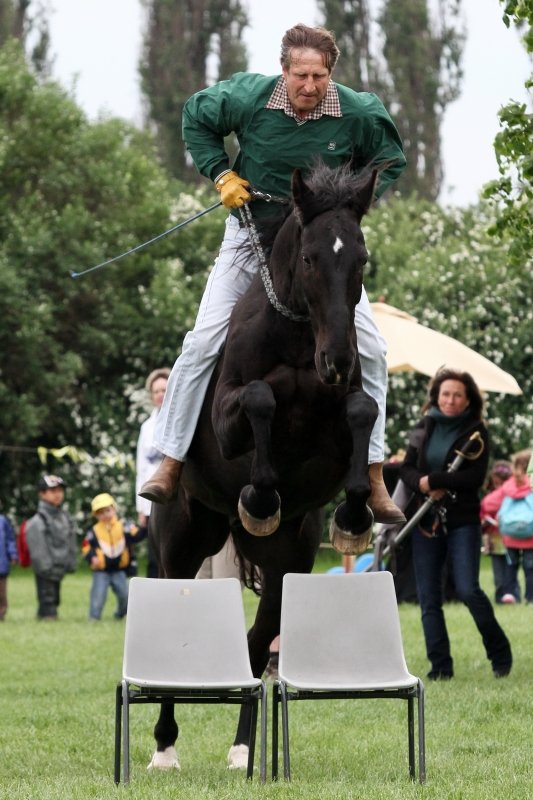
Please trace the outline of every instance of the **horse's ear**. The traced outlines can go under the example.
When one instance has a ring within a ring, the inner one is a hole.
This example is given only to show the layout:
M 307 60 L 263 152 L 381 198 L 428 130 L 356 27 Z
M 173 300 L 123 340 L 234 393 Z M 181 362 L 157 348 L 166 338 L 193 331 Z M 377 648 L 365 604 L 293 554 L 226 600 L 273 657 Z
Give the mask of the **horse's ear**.
M 378 180 L 380 170 L 377 166 L 369 170 L 365 180 L 362 181 L 358 188 L 357 195 L 357 201 L 359 220 L 369 211 L 375 198 L 375 192 Z
M 360 207 L 360 219 L 368 212 L 375 199 L 377 184 L 378 186 L 380 173 L 387 169 L 395 163 L 396 159 L 390 159 L 376 164 L 371 163 L 363 170 L 359 174 L 361 181 L 358 187 L 358 203 Z M 355 163 L 353 156 L 349 167 L 353 170 Z
M 292 180 L 292 194 L 294 202 L 294 208 L 296 216 L 302 225 L 306 222 L 306 215 L 305 210 L 308 205 L 308 202 L 313 195 L 311 190 L 303 178 L 301 170 L 297 168 L 293 171 Z

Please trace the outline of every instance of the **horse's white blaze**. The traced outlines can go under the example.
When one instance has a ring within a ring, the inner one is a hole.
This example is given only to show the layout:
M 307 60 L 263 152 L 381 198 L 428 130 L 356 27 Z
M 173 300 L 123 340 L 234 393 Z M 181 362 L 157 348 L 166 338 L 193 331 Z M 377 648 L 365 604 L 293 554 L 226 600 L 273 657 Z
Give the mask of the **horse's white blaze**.
M 333 245 L 333 249 L 334 253 L 336 253 L 344 247 L 344 244 L 342 240 L 337 236 Z
M 164 750 L 155 752 L 147 768 L 148 770 L 155 769 L 180 769 L 180 765 L 178 759 L 176 750 L 174 746 L 169 746 Z
M 228 752 L 228 769 L 247 769 L 249 749 L 247 745 L 240 744 L 238 745 L 233 745 Z

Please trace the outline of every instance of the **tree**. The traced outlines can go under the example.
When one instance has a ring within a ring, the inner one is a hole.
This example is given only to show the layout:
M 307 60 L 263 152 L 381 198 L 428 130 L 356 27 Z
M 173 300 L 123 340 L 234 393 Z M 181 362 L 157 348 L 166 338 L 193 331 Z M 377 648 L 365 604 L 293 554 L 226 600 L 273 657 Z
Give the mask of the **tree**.
M 415 191 L 422 197 L 433 200 L 438 196 L 442 181 L 440 126 L 446 106 L 458 96 L 461 77 L 461 61 L 464 36 L 460 26 L 460 0 L 438 0 L 432 4 L 437 13 L 431 16 L 427 0 L 386 0 L 376 21 L 369 18 L 367 0 L 320 0 L 319 5 L 324 14 L 324 24 L 339 33 L 339 45 L 343 55 L 336 70 L 336 78 L 359 90 L 376 91 L 390 111 L 402 137 L 407 158 L 407 167 L 397 188 L 405 196 Z
M 150 119 L 155 124 L 161 157 L 171 174 L 183 180 L 197 181 L 200 177 L 186 156 L 180 133 L 180 124 L 183 106 L 188 97 L 212 81 L 223 79 L 246 67 L 246 56 L 241 34 L 249 22 L 240 0 L 146 0 L 148 11 L 148 28 L 144 45 L 144 54 L 140 68 L 143 92 L 147 100 Z
M 0 49 L 0 313 L 0 345 L 2 368 L 0 375 L 0 412 L 1 446 L 0 494 L 23 509 L 25 502 L 34 503 L 35 474 L 39 469 L 35 447 L 56 448 L 67 446 L 86 452 L 97 459 L 73 470 L 79 493 L 90 492 L 101 484 L 132 500 L 132 474 L 125 466 L 132 453 L 139 422 L 132 410 L 132 396 L 154 365 L 173 362 L 181 336 L 191 325 L 203 275 L 186 275 L 177 253 L 193 251 L 197 271 L 202 257 L 207 268 L 221 234 L 222 218 L 202 243 L 169 237 L 157 244 L 99 272 L 74 280 L 69 275 L 147 240 L 174 224 L 190 208 L 197 211 L 205 204 L 202 196 L 182 195 L 158 164 L 153 138 L 121 120 L 109 119 L 92 125 L 65 92 L 52 81 L 39 83 L 27 66 L 21 46 L 12 41 Z M 47 468 L 58 468 L 53 458 Z
M 36 12 L 30 15 L 31 0 L 0 0 L 0 47 L 11 38 L 16 38 L 26 47 L 30 33 L 34 35 L 35 42 L 30 53 L 30 59 L 34 67 L 39 74 L 45 75 L 49 74 L 50 64 L 48 58 L 50 39 L 48 24 L 43 7 L 37 4 Z
M 334 31 L 341 56 L 335 70 L 335 80 L 343 84 L 361 91 L 374 91 L 379 94 L 379 88 L 381 84 L 375 62 L 375 54 L 371 54 L 370 37 L 370 28 L 371 22 L 367 0 L 346 0 L 342 2 L 335 0 L 319 0 L 318 7 L 324 17 L 326 27 Z
M 491 229 L 491 233 L 509 242 L 509 260 L 532 275 L 533 233 L 533 114 L 526 104 L 511 101 L 498 113 L 502 130 L 497 134 L 494 145 L 500 174 L 500 178 L 489 183 L 484 190 L 484 196 L 493 200 L 497 210 L 497 218 Z M 523 33 L 523 43 L 528 53 L 533 53 L 533 3 L 529 0 L 507 0 L 504 4 L 504 22 L 509 27 L 512 20 Z M 531 91 L 533 84 L 533 73 L 525 83 L 526 90 Z
M 519 265 L 507 265 L 503 281 L 503 266 L 508 262 L 509 242 L 496 240 L 487 233 L 495 218 L 494 208 L 486 201 L 473 208 L 445 210 L 436 204 L 413 197 L 406 199 L 394 197 L 377 208 L 366 219 L 365 236 L 370 253 L 369 273 L 365 278 L 365 287 L 374 301 L 384 295 L 387 302 L 412 314 L 421 323 L 452 336 L 496 363 L 515 377 L 523 391 L 523 396 L 488 394 L 487 408 L 493 458 L 506 458 L 514 451 L 530 446 L 533 427 L 533 377 L 529 366 L 532 352 L 531 337 L 532 312 L 529 304 L 523 300 L 531 294 L 532 273 Z M 429 378 L 408 373 L 390 375 L 387 416 L 387 443 L 392 452 L 405 445 L 407 433 L 418 418 Z

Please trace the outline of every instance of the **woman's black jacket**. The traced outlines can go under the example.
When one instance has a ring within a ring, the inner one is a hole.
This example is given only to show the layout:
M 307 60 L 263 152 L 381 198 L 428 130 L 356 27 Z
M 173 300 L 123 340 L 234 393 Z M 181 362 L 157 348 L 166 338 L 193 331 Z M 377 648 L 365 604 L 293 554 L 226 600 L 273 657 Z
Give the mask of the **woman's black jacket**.
M 411 433 L 405 459 L 400 469 L 400 477 L 409 488 L 418 493 L 421 498 L 428 499 L 419 492 L 419 481 L 422 476 L 427 475 L 430 489 L 444 488 L 453 493 L 453 497 L 447 494 L 442 503 L 446 509 L 446 524 L 449 529 L 469 524 L 480 524 L 480 506 L 479 493 L 486 476 L 489 458 L 489 440 L 487 430 L 483 422 L 476 420 L 466 423 L 464 431 L 459 435 L 448 452 L 442 470 L 430 472 L 426 460 L 426 447 L 436 423 L 432 417 L 424 416 Z M 456 451 L 463 447 L 474 431 L 479 431 L 484 444 L 484 450 L 476 460 L 464 459 L 457 472 L 451 473 L 446 471 L 456 456 Z

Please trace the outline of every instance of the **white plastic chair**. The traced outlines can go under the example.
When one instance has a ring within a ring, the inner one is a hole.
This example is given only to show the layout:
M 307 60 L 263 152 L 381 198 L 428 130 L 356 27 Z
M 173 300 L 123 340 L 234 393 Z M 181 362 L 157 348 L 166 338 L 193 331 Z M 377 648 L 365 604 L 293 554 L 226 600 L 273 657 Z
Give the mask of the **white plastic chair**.
M 289 741 L 288 702 L 294 700 L 395 698 L 407 700 L 409 773 L 412 779 L 416 779 L 415 748 L 414 700 L 417 699 L 418 721 L 418 768 L 420 784 L 425 782 L 424 686 L 421 680 L 408 672 L 404 655 L 397 603 L 392 575 L 388 572 L 310 575 L 292 573 L 285 575 L 283 584 L 278 679 L 274 686 L 272 750 L 272 778 L 276 781 L 278 774 L 278 709 L 281 702 L 284 779 L 291 780 Z
M 136 703 L 209 703 L 252 704 L 252 717 L 246 778 L 252 778 L 258 713 L 260 704 L 260 778 L 264 784 L 266 777 L 266 687 L 263 681 L 253 676 L 250 663 L 240 581 L 234 578 L 208 580 L 135 578 L 130 580 L 122 679 L 116 690 L 115 758 L 115 784 L 120 783 L 121 737 L 123 750 L 123 781 L 129 783 L 129 706 Z

